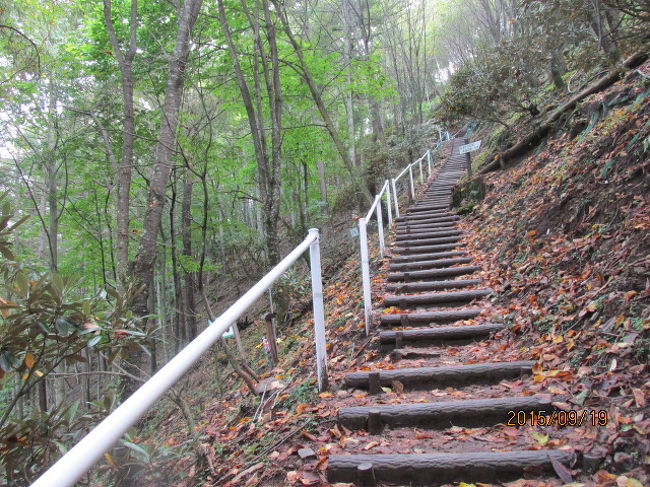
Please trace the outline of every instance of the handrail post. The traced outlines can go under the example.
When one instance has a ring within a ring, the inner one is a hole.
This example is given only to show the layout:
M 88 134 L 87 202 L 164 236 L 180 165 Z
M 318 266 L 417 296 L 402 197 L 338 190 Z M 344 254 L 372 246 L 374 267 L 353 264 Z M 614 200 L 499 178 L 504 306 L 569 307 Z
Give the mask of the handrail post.
M 388 223 L 389 227 L 392 226 L 393 221 L 392 214 L 391 192 L 390 185 L 388 180 L 387 179 L 385 183 L 386 189 L 386 202 L 388 217 Z
M 426 154 L 427 156 L 428 174 L 429 179 L 431 176 L 432 170 L 431 151 L 432 150 L 428 150 Z
M 396 190 L 395 179 L 391 177 L 392 189 L 392 194 L 394 202 L 395 210 L 395 216 L 398 217 L 400 216 L 399 208 L 398 203 L 398 199 Z
M 420 184 L 422 184 L 424 181 L 423 177 L 422 162 L 422 158 L 420 158 L 418 163 L 419 167 L 420 180 Z
M 309 247 L 310 253 L 311 278 L 312 284 L 313 315 L 315 336 L 316 359 L 318 386 L 320 392 L 326 391 L 328 384 L 326 346 L 323 295 L 320 253 L 319 230 L 314 227 L 307 232 L 316 237 Z
M 412 199 L 415 199 L 415 195 L 414 180 L 413 176 L 412 165 L 409 165 L 409 172 L 410 186 L 410 190 Z
M 371 293 L 369 269 L 368 254 L 368 243 L 365 218 L 359 218 L 359 230 L 360 246 L 361 260 L 362 278 L 364 307 L 364 316 L 366 337 L 369 335 L 370 327 L 370 317 L 372 304 L 371 301 Z
M 385 250 L 384 232 L 383 225 L 383 218 L 381 204 L 381 197 L 378 196 L 377 199 L 377 209 L 376 207 L 377 217 L 378 233 L 379 239 L 380 255 L 383 259 Z

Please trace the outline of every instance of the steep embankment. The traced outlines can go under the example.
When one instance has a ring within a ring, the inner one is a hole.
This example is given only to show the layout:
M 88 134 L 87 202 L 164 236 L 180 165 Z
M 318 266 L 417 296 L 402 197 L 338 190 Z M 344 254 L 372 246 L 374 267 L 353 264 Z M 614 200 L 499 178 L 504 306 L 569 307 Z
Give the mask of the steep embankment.
M 646 78 L 639 76 L 586 100 L 571 122 L 577 124 L 602 118 L 572 138 L 569 130 L 548 141 L 543 149 L 511 169 L 485 177 L 487 196 L 467 217 L 466 226 L 474 229 L 469 245 L 474 256 L 480 256 L 491 287 L 497 291 L 497 301 L 506 305 L 502 318 L 511 326 L 507 343 L 527 359 L 532 354 L 539 365 L 535 381 L 553 393 L 566 395 L 568 409 L 606 411 L 607 424 L 567 429 L 544 440 L 572 446 L 600 471 L 590 479 L 598 485 L 617 485 L 617 473 L 627 473 L 643 481 L 642 469 L 649 461 L 650 410 L 647 401 L 650 386 L 648 375 L 650 300 L 650 92 Z

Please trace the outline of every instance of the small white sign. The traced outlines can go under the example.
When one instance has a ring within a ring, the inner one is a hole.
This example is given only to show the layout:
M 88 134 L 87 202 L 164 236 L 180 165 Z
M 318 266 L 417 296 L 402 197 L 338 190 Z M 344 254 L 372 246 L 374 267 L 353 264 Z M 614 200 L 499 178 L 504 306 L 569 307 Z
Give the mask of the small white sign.
M 472 152 L 479 149 L 481 144 L 481 140 L 472 143 L 459 146 L 459 154 L 462 154 Z
M 229 338 L 234 337 L 234 331 L 232 327 L 232 326 L 226 330 L 222 336 L 222 338 Z M 208 319 L 208 326 L 212 325 L 211 324 L 211 323 Z

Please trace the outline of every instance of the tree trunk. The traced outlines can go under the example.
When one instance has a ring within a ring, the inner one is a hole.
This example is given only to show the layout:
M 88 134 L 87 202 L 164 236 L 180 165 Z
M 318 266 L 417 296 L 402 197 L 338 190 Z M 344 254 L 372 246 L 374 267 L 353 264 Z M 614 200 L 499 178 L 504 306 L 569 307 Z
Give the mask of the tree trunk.
M 135 129 L 134 104 L 133 96 L 134 84 L 132 66 L 137 49 L 137 0 L 131 0 L 129 42 L 126 52 L 122 52 L 115 31 L 111 15 L 111 0 L 104 0 L 104 19 L 114 55 L 117 59 L 121 75 L 123 110 L 122 152 L 117 175 L 117 209 L 116 213 L 117 233 L 117 260 L 116 265 L 118 288 L 123 290 L 125 281 L 128 262 L 129 234 L 129 208 L 133 161 Z
M 189 55 L 191 32 L 203 0 L 187 0 L 179 6 L 178 17 L 178 29 L 173 52 L 171 56 L 169 71 L 162 111 L 162 119 L 153 164 L 153 172 L 149 184 L 149 192 L 138 252 L 130 267 L 133 279 L 143 289 L 135 298 L 133 308 L 136 316 L 145 317 L 148 313 L 148 294 L 157 254 L 157 242 L 165 201 L 166 186 L 170 177 L 172 166 L 172 158 L 176 145 L 176 133 L 178 122 L 178 116 L 185 79 L 185 69 Z M 143 352 L 135 348 L 128 353 L 125 369 L 138 375 L 143 361 Z M 137 383 L 129 378 L 125 378 L 122 383 L 123 398 L 127 397 L 137 388 Z
M 176 223 L 175 218 L 176 197 L 177 193 L 176 188 L 177 179 L 174 174 L 171 186 L 172 192 L 169 209 L 170 247 L 172 265 L 172 269 L 174 296 L 173 318 L 174 328 L 174 353 L 176 353 L 187 343 L 182 285 L 179 273 L 180 267 L 178 260 L 178 251 L 176 241 Z
M 352 184 L 356 186 L 359 195 L 367 205 L 371 205 L 374 199 L 365 185 L 363 179 L 354 166 L 336 128 L 333 123 L 315 81 L 307 64 L 305 61 L 301 46 L 296 39 L 292 31 L 283 5 L 277 0 L 272 0 L 280 18 L 288 38 L 298 58 L 298 63 L 300 67 L 299 73 L 303 78 L 307 84 L 313 99 L 325 124 L 327 130 L 352 180 Z
M 195 298 L 194 294 L 196 290 L 196 272 L 192 269 L 184 269 L 183 306 L 183 311 L 186 330 L 186 335 L 189 342 L 197 336 L 197 328 Z M 183 253 L 186 257 L 193 258 L 192 247 L 191 210 L 193 183 L 190 170 L 186 167 L 184 176 L 183 195 L 181 217 Z

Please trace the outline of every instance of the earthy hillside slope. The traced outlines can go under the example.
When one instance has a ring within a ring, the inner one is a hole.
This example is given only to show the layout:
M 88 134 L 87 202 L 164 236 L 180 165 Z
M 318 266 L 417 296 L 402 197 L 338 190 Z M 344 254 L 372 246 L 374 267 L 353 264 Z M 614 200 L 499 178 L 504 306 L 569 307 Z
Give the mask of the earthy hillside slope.
M 648 150 L 650 145 L 650 97 L 645 79 L 639 75 L 587 100 L 567 126 L 586 116 L 591 122 L 584 131 L 561 132 L 541 149 L 511 169 L 485 176 L 486 194 L 482 201 L 467 199 L 461 203 L 470 252 L 484 269 L 478 273 L 496 292 L 486 312 L 470 322 L 504 321 L 510 328 L 490 339 L 465 347 L 441 348 L 441 362 L 467 363 L 467 357 L 484 355 L 494 360 L 537 359 L 534 376 L 521 381 L 509 392 L 523 394 L 548 391 L 564 400 L 555 406 L 565 410 L 595 411 L 581 426 L 465 428 L 456 427 L 449 431 L 371 438 L 361 445 L 344 428 L 335 425 L 336 410 L 351 401 L 363 402 L 367 392 L 341 389 L 342 375 L 373 359 L 376 367 L 395 368 L 388 356 L 383 360 L 375 343 L 363 337 L 358 262 L 356 254 L 327 273 L 326 294 L 331 391 L 318 395 L 314 385 L 312 324 L 308 313 L 283 332 L 281 365 L 265 374 L 283 382 L 283 389 L 272 397 L 254 398 L 229 375 L 223 397 L 210 390 L 213 371 L 220 364 L 207 360 L 190 381 L 191 386 L 205 391 L 202 396 L 193 396 L 189 407 L 202 412 L 195 426 L 209 461 L 194 466 L 178 456 L 152 465 L 148 478 L 158 481 L 173 474 L 177 486 L 326 485 L 324 473 L 329 454 L 359 450 L 370 453 L 389 453 L 398 447 L 445 452 L 458 439 L 492 445 L 496 452 L 518 447 L 574 449 L 579 460 L 570 473 L 577 485 L 640 486 L 650 482 L 645 473 L 649 457 L 648 369 L 650 301 L 650 183 Z M 170 447 L 187 441 L 178 412 L 156 429 Z M 559 478 L 507 484 L 517 486 L 563 485 Z M 375 299 L 378 303 L 383 292 L 379 283 L 384 274 L 386 261 L 373 278 Z M 395 389 L 384 392 L 387 403 L 397 402 L 402 393 Z M 472 392 L 448 388 L 438 392 L 461 398 Z M 380 263 L 376 249 L 372 251 L 373 269 Z M 296 304 L 309 297 L 296 295 Z

